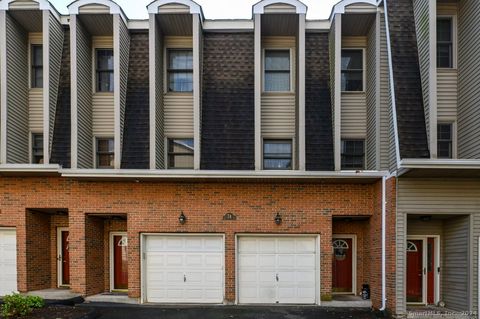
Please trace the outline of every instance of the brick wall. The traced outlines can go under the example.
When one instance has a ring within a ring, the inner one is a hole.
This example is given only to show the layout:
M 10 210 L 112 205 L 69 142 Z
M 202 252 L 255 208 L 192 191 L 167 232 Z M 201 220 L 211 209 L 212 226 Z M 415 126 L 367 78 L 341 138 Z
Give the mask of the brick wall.
M 25 216 L 26 240 L 26 261 L 27 271 L 26 290 L 37 290 L 50 288 L 51 280 L 51 274 L 50 269 L 51 265 L 50 254 L 50 216 L 38 212 L 26 211 Z
M 371 261 L 370 278 L 375 305 L 378 305 L 380 276 L 379 268 L 380 236 L 379 225 L 381 184 L 278 183 L 244 182 L 227 183 L 213 182 L 208 183 L 172 182 L 166 183 L 132 182 L 104 182 L 82 181 L 52 177 L 36 178 L 15 178 L 5 177 L 0 180 L 0 196 L 2 200 L 0 226 L 17 226 L 18 239 L 18 277 L 20 290 L 26 291 L 27 274 L 35 267 L 35 260 L 27 260 L 24 253 L 26 249 L 25 233 L 40 231 L 27 226 L 25 208 L 68 208 L 68 221 L 70 234 L 71 290 L 85 294 L 97 293 L 108 289 L 108 241 L 106 235 L 111 230 L 125 230 L 125 222 L 112 224 L 95 215 L 115 214 L 127 216 L 129 244 L 129 296 L 140 297 L 140 234 L 147 232 L 163 232 L 220 233 L 225 234 L 226 244 L 226 299 L 231 302 L 235 300 L 235 233 L 319 234 L 321 243 L 321 294 L 329 296 L 331 292 L 331 262 L 332 216 L 371 216 L 368 231 L 371 248 L 368 252 Z M 179 225 L 178 216 L 182 210 L 189 219 L 185 225 Z M 58 216 L 56 221 L 44 226 L 65 225 L 65 216 Z M 238 216 L 236 221 L 224 221 L 222 217 L 229 212 Z M 274 223 L 274 218 L 278 211 L 282 215 L 283 223 L 279 226 Z M 53 233 L 52 228 L 40 232 Z

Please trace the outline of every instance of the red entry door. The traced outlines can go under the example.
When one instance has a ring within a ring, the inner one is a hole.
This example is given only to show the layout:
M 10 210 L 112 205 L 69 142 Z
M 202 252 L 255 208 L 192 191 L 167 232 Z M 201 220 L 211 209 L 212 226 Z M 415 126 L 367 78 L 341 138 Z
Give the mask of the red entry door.
M 61 263 L 62 277 L 61 275 L 62 281 L 61 285 L 68 285 L 70 284 L 69 253 L 69 231 L 61 231 Z
M 407 243 L 407 302 L 423 302 L 423 240 L 408 240 Z
M 428 238 L 427 245 L 427 283 L 428 281 L 427 288 L 427 303 L 430 304 L 434 304 L 434 298 L 435 276 L 435 239 L 433 238 Z
M 348 238 L 335 238 L 333 241 L 333 245 L 334 251 L 332 267 L 333 282 L 332 283 L 333 287 L 333 292 L 352 292 L 353 288 L 352 280 L 353 260 L 353 252 L 352 239 Z
M 114 289 L 124 290 L 128 288 L 128 268 L 127 255 L 128 243 L 127 236 L 115 235 L 113 238 L 113 243 L 114 247 L 113 251 L 114 265 Z

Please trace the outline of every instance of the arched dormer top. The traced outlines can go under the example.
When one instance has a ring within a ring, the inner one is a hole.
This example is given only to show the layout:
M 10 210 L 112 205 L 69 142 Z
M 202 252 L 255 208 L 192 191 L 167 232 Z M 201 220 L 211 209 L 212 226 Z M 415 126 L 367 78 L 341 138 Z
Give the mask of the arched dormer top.
M 33 4 L 37 6 L 35 9 L 43 10 L 47 10 L 50 11 L 57 20 L 60 21 L 60 15 L 59 13 L 53 5 L 47 0 L 32 0 L 28 1 L 8 0 L 0 0 L 0 10 L 9 10 L 12 6 L 13 5 L 17 3 L 22 3 L 26 5 L 30 4 L 29 3 Z
M 330 17 L 331 22 L 332 21 L 335 14 L 344 14 L 345 12 L 346 7 L 350 6 L 366 4 L 364 5 L 370 5 L 375 8 L 378 7 L 378 1 L 376 0 L 343 0 L 339 2 L 333 7 Z
M 147 9 L 149 14 L 155 14 L 159 13 L 159 9 L 160 7 L 172 4 L 176 4 L 183 5 L 189 8 L 190 12 L 190 14 L 200 14 L 203 19 L 203 14 L 201 6 L 195 2 L 190 0 L 156 0 L 147 5 Z
M 295 13 L 298 14 L 306 14 L 307 10 L 307 6 L 301 2 L 297 0 L 262 0 L 254 5 L 253 8 L 253 14 L 264 14 L 265 12 L 265 8 L 272 5 L 279 4 L 283 4 L 294 7 L 295 9 Z

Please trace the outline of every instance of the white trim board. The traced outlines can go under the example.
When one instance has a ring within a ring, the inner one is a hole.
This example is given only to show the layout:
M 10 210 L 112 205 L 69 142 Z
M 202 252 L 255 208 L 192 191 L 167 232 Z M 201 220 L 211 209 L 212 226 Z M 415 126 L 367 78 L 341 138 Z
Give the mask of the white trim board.
M 69 287 L 69 284 L 63 284 L 63 269 L 62 264 L 63 260 L 62 249 L 62 238 L 61 234 L 65 231 L 69 232 L 69 228 L 67 227 L 57 227 L 57 248 L 56 252 L 57 262 L 57 286 L 60 287 Z

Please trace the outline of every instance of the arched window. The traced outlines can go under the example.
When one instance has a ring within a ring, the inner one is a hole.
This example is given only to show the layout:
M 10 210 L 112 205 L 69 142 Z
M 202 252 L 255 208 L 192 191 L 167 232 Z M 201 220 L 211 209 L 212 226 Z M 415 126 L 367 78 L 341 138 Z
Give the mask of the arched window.
M 411 241 L 407 241 L 407 252 L 417 252 L 418 250 L 417 246 L 416 245 L 416 244 Z
M 126 237 L 122 237 L 122 239 L 118 242 L 118 246 L 121 247 L 127 247 L 128 245 L 128 238 Z
M 341 239 L 336 239 L 338 240 L 334 240 L 332 244 L 334 251 L 334 255 L 336 260 L 341 261 L 345 259 L 347 255 L 347 250 L 349 249 L 349 245 L 348 244 L 345 240 Z

